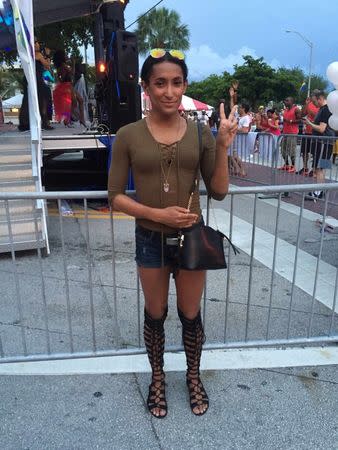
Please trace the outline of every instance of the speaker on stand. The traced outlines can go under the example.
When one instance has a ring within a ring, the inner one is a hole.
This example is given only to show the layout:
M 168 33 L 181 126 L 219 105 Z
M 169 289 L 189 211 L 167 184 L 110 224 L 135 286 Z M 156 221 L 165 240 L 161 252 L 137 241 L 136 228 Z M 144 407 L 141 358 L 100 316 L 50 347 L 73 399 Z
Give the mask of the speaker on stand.
M 141 119 L 141 98 L 140 87 L 138 83 L 138 71 L 139 73 L 138 58 L 137 39 L 135 33 L 128 32 L 123 30 L 118 30 L 112 35 L 111 52 L 111 58 L 109 59 L 108 76 L 109 83 L 108 92 L 108 107 L 109 127 L 111 132 L 114 133 L 122 126 Z

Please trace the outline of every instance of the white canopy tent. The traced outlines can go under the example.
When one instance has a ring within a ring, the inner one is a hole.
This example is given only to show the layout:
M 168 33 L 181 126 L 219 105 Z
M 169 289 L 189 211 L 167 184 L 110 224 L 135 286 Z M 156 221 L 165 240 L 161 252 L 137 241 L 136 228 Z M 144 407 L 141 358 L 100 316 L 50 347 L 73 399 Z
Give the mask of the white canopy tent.
M 23 94 L 18 94 L 14 96 L 5 100 L 4 99 L 2 103 L 4 109 L 18 108 L 18 110 L 21 106 L 23 97 Z

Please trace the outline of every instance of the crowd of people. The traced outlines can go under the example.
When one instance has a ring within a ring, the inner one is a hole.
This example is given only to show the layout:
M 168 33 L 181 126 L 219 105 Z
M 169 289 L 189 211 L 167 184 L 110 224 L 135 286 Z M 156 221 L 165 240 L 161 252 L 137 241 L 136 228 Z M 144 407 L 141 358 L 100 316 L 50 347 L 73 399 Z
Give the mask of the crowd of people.
M 279 169 L 286 172 L 316 178 L 319 184 L 325 181 L 325 169 L 329 169 L 335 161 L 338 154 L 338 142 L 332 139 L 335 135 L 335 131 L 331 129 L 328 123 L 331 114 L 327 106 L 325 92 L 315 89 L 302 106 L 296 104 L 294 98 L 290 96 L 285 99 L 283 109 L 269 108 L 262 105 L 253 111 L 246 101 L 239 102 L 237 112 L 238 134 L 243 134 L 251 132 L 269 133 L 277 137 L 282 136 L 279 140 L 280 144 L 279 148 L 280 156 L 283 162 Z M 213 129 L 218 129 L 219 118 L 216 112 L 208 115 L 204 110 L 199 116 L 196 112 L 188 112 L 187 118 L 195 121 L 199 121 Z M 236 152 L 229 159 L 231 174 L 242 175 L 246 173 Z M 237 104 L 237 95 L 238 85 L 229 89 L 230 107 Z M 302 137 L 300 143 L 300 152 L 302 163 L 297 169 L 296 162 L 297 146 L 300 134 Z M 315 198 L 324 196 L 321 191 L 308 194 Z M 324 139 L 318 139 L 321 135 Z
M 88 98 L 81 64 L 74 64 L 68 60 L 67 56 L 64 50 L 57 50 L 53 52 L 47 47 L 41 44 L 38 39 L 35 39 L 35 62 L 38 100 L 41 119 L 41 125 L 43 130 L 53 130 L 51 123 L 54 112 L 56 122 L 63 122 L 66 127 L 73 127 L 74 122 L 79 121 L 82 126 L 87 127 L 86 123 L 88 116 Z M 29 114 L 27 82 L 24 78 L 24 91 L 22 103 L 19 116 L 19 130 L 24 131 L 29 130 Z

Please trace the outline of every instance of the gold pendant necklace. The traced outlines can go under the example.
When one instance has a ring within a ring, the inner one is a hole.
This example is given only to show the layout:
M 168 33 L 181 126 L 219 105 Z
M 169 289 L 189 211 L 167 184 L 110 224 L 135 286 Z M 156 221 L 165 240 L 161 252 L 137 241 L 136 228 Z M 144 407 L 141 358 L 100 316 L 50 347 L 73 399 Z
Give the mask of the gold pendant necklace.
M 171 168 L 173 164 L 175 152 L 172 152 L 172 154 L 169 161 L 169 167 L 166 175 L 163 165 L 163 161 L 161 156 L 161 159 L 160 164 L 163 177 L 163 191 L 167 194 L 170 190 L 169 178 L 170 174 Z M 172 145 L 177 145 L 178 139 L 180 133 L 181 123 L 181 119 L 179 118 L 177 135 L 175 144 Z M 147 123 L 151 133 L 153 137 L 155 137 L 154 136 L 150 121 L 150 117 L 148 117 Z
M 162 157 L 161 160 L 161 164 L 160 162 L 163 178 L 163 189 L 165 193 L 168 193 L 170 189 L 170 186 L 168 181 L 169 179 L 170 172 L 174 159 L 174 154 L 172 154 L 170 158 L 169 166 L 167 174 L 165 174 L 165 170 L 164 172 Z

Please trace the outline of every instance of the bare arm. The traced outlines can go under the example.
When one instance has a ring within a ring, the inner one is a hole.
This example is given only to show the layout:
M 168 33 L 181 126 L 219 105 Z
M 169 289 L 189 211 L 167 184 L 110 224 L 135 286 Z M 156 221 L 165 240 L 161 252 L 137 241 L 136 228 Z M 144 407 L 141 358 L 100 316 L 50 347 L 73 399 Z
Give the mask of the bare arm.
M 327 124 L 321 121 L 319 125 L 317 125 L 312 122 L 307 118 L 305 118 L 306 123 L 312 127 L 312 129 L 322 134 L 324 134 L 327 127 Z
M 35 55 L 35 59 L 40 62 L 41 62 L 45 69 L 48 70 L 50 69 L 50 60 L 44 57 L 41 52 L 36 52 Z
M 184 228 L 192 226 L 197 221 L 198 217 L 196 214 L 190 213 L 188 209 L 176 206 L 164 208 L 154 208 L 141 204 L 124 194 L 118 194 L 113 200 L 112 206 L 114 210 L 122 211 L 123 212 L 138 219 L 145 219 L 166 225 L 173 228 Z
M 279 126 L 278 121 L 274 121 L 273 119 L 268 119 L 268 123 L 271 128 L 275 129 L 279 129 Z
M 295 123 L 299 123 L 300 122 L 302 117 L 302 113 L 300 109 L 297 108 L 295 111 L 295 114 L 296 118 Z
M 249 131 L 249 127 L 243 127 L 239 129 L 238 128 L 238 133 L 241 134 L 247 134 Z

